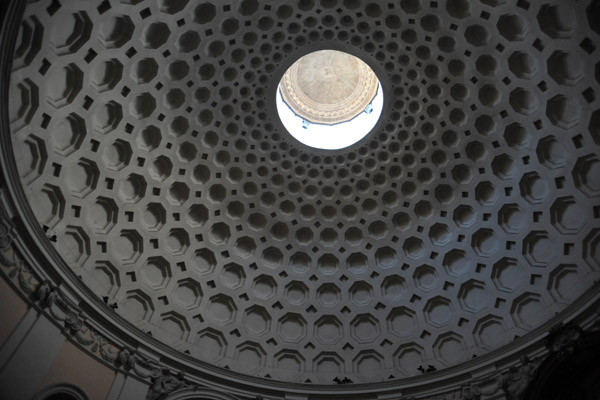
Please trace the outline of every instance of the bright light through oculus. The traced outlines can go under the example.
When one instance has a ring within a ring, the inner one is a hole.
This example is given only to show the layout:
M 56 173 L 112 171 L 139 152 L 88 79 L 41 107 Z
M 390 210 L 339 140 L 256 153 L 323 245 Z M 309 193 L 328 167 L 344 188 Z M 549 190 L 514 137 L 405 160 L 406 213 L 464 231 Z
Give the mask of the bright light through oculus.
M 299 141 L 310 147 L 329 150 L 341 149 L 350 146 L 364 138 L 373 128 L 379 119 L 383 106 L 383 91 L 378 79 L 370 67 L 354 56 L 334 50 L 325 50 L 309 54 L 296 61 L 285 73 L 278 87 L 276 101 L 279 116 L 283 124 L 290 134 Z
M 383 94 L 380 84 L 376 95 L 371 104 L 371 110 L 367 109 L 350 121 L 331 125 L 311 123 L 296 114 L 292 110 L 283 100 L 279 88 L 277 94 L 277 107 L 279 116 L 284 126 L 293 137 L 305 145 L 315 148 L 329 150 L 333 150 L 345 148 L 356 143 L 366 136 L 373 128 L 379 119 L 383 106 Z

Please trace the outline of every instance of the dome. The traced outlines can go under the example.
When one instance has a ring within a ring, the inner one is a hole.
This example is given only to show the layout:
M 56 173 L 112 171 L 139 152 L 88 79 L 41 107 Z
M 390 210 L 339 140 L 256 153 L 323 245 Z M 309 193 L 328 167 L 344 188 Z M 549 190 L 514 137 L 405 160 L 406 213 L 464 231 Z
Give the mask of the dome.
M 321 50 L 304 56 L 295 62 L 285 73 L 282 79 L 280 89 L 283 100 L 297 115 L 310 122 L 331 125 L 351 120 L 364 111 L 375 97 L 379 84 L 376 76 L 370 68 L 359 59 L 346 53 L 333 50 Z
M 342 382 L 346 395 L 400 392 L 408 386 L 418 397 L 457 389 L 453 377 L 518 360 L 517 351 L 538 342 L 549 327 L 586 310 L 600 274 L 600 176 L 599 37 L 593 2 L 457 0 L 392 2 L 348 0 L 255 1 L 120 0 L 89 2 L 64 0 L 27 3 L 6 51 L 12 58 L 6 107 L 2 168 L 15 209 L 34 245 L 31 257 L 45 261 L 46 272 L 38 280 L 60 288 L 115 345 L 115 354 L 126 354 L 120 365 L 116 355 L 103 360 L 121 368 L 137 350 L 173 373 L 184 373 L 188 383 L 240 387 L 239 393 L 267 396 L 270 391 L 335 396 Z M 348 121 L 366 109 L 380 87 L 385 98 L 380 119 L 366 137 L 350 147 L 333 150 L 314 149 L 295 140 L 277 116 L 276 97 L 280 80 L 283 100 L 310 123 L 333 123 Z M 324 103 L 344 111 L 320 114 Z

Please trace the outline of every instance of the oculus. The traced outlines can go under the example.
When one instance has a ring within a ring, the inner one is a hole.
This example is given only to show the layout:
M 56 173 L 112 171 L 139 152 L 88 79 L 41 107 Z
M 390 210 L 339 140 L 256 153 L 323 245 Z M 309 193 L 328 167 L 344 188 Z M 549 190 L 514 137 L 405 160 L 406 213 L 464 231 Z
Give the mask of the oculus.
M 370 132 L 379 119 L 383 106 L 383 95 L 381 85 L 373 70 L 365 63 L 356 57 L 343 52 L 332 50 L 322 50 L 305 55 L 294 63 L 284 74 L 278 87 L 276 103 L 279 116 L 284 126 L 293 137 L 307 146 L 320 149 L 331 150 L 346 148 L 361 140 Z

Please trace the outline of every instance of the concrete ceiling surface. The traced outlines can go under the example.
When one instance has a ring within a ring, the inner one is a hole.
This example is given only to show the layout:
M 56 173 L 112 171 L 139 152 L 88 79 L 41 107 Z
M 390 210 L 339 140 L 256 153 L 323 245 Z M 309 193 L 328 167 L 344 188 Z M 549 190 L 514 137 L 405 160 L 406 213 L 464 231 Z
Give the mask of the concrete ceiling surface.
M 40 224 L 57 236 L 56 250 L 97 296 L 107 296 L 126 320 L 159 340 L 194 357 L 243 374 L 291 382 L 328 383 L 342 375 L 359 384 L 420 375 L 418 366 L 451 367 L 499 348 L 537 328 L 575 300 L 600 277 L 600 39 L 591 1 L 458 0 L 438 1 L 201 1 L 169 0 L 87 2 L 62 0 L 29 3 L 21 24 L 12 71 L 9 114 L 12 139 L 23 189 Z M 313 150 L 297 142 L 286 132 L 277 116 L 274 93 L 284 71 L 304 54 L 321 49 L 340 49 L 361 58 L 379 75 L 385 95 L 384 111 L 373 132 L 352 148 L 336 151 Z

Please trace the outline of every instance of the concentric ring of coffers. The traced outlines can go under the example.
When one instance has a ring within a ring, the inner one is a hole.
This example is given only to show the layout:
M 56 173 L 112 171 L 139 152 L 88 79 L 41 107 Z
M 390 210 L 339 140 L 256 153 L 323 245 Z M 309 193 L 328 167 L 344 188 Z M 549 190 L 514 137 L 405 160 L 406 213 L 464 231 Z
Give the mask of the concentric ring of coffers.
M 418 366 L 450 367 L 490 352 L 535 329 L 572 302 L 598 278 L 600 231 L 597 208 L 599 168 L 598 33 L 590 28 L 589 3 L 521 2 L 516 6 L 500 0 L 428 2 L 307 1 L 276 3 L 247 0 L 240 2 L 133 1 L 103 2 L 99 8 L 67 0 L 51 4 L 29 3 L 22 22 L 13 67 L 9 112 L 13 142 L 22 184 L 38 221 L 57 236 L 56 250 L 94 293 L 120 305 L 117 312 L 137 327 L 175 348 L 207 362 L 245 374 L 303 383 L 328 383 L 342 375 L 359 384 L 419 375 Z M 271 74 L 288 58 L 297 59 L 303 46 L 329 43 L 356 48 L 391 84 L 380 126 L 361 146 L 329 156 L 298 146 L 280 130 L 266 91 L 276 80 Z

